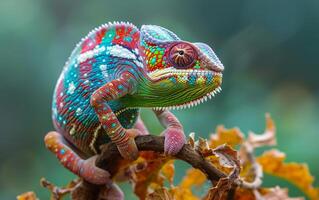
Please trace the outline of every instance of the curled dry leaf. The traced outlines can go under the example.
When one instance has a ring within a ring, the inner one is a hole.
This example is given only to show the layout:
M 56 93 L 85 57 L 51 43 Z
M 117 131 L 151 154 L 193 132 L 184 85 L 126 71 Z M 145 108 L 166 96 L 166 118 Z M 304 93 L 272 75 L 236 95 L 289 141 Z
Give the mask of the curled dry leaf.
M 171 160 L 169 161 L 162 167 L 161 172 L 164 176 L 169 182 L 172 188 L 173 184 L 174 177 L 175 171 L 174 160 Z
M 163 187 L 158 189 L 157 189 L 153 192 L 147 195 L 146 200 L 173 200 L 172 196 L 171 195 L 167 189 Z
M 310 174 L 308 166 L 306 164 L 292 163 L 294 162 L 288 163 L 284 163 L 285 158 L 285 154 L 276 150 L 271 150 L 264 152 L 261 156 L 257 158 L 258 163 L 262 165 L 264 172 L 275 176 L 283 178 L 290 182 L 302 190 L 310 199 L 315 200 L 319 200 L 319 188 L 314 188 L 312 184 L 313 184 L 314 180 L 313 176 Z
M 240 162 L 238 158 L 237 151 L 235 150 L 231 147 L 227 145 L 221 145 L 219 146 L 213 150 L 214 154 L 218 156 L 219 160 L 221 166 L 229 168 L 234 168 L 236 167 L 240 169 Z
M 146 157 L 149 159 L 141 158 L 141 157 L 135 162 L 127 169 L 134 192 L 140 199 L 145 199 L 149 187 L 151 186 L 154 188 L 160 188 L 163 186 L 164 182 L 164 177 L 160 176 L 159 173 L 162 167 L 168 160 L 168 159 L 161 156 L 157 154 L 155 154 L 151 152 L 144 152 L 144 157 Z
M 231 146 L 227 145 L 224 144 L 219 146 L 213 150 L 213 152 L 219 159 L 219 164 L 224 167 L 228 168 L 232 168 L 232 170 L 229 174 L 228 177 L 222 178 L 219 180 L 217 184 L 208 191 L 208 193 L 205 198 L 207 200 L 217 200 L 222 199 L 225 194 L 229 191 L 236 180 L 238 180 L 240 172 L 240 162 L 238 158 L 237 151 L 232 148 Z
M 33 191 L 28 191 L 30 192 L 26 192 L 22 194 L 17 196 L 17 200 L 38 200 L 38 199 L 36 195 Z
M 293 198 L 288 196 L 288 189 L 286 188 L 280 188 L 279 186 L 275 186 L 277 187 L 266 189 L 265 189 L 263 193 L 266 193 L 262 195 L 257 191 L 254 192 L 257 199 L 272 200 L 303 200 L 305 199 L 301 197 Z
M 207 197 L 206 195 L 205 200 L 216 200 L 225 199 L 223 198 L 232 186 L 232 182 L 229 177 L 225 177 L 227 178 L 222 178 L 218 181 L 217 185 L 211 188 L 208 192 Z
M 212 150 L 209 146 L 208 141 L 205 139 L 200 137 L 198 141 L 194 144 L 196 144 L 195 146 L 197 151 L 201 153 L 204 156 L 202 157 L 206 157 L 212 155 L 213 155 L 213 151 Z
M 207 179 L 205 174 L 204 174 L 199 170 L 192 168 L 190 169 L 189 169 L 183 179 L 177 187 L 172 188 L 170 192 L 171 192 L 174 199 L 175 200 L 199 200 L 199 198 L 192 193 L 192 188 L 193 186 L 198 187 L 202 186 L 205 182 Z
M 226 129 L 224 126 L 220 125 L 216 128 L 216 133 L 211 134 L 209 144 L 211 148 L 214 148 L 218 146 L 223 144 L 227 144 L 233 147 L 234 147 L 243 143 L 244 138 L 244 134 L 239 130 L 241 129 L 237 128 Z
M 62 200 L 67 194 L 71 193 L 74 188 L 80 183 L 80 179 L 76 179 L 71 181 L 67 186 L 63 187 L 59 187 L 48 181 L 44 178 L 41 178 L 40 182 L 41 186 L 46 188 L 50 191 L 51 195 L 51 199 L 54 200 Z
M 202 185 L 207 179 L 205 174 L 199 170 L 197 169 L 192 168 L 188 170 L 186 174 L 180 183 L 179 186 L 185 188 L 191 188 L 193 186 L 198 186 L 198 187 Z
M 241 185 L 242 187 L 254 189 L 255 188 L 259 188 L 262 183 L 263 172 L 260 165 L 256 161 L 254 153 L 255 148 L 267 145 L 276 145 L 275 125 L 269 114 L 266 114 L 266 127 L 264 133 L 258 135 L 252 132 L 249 133 L 248 139 L 243 142 L 241 146 L 239 151 L 239 155 L 242 165 L 242 171 L 241 176 L 243 177 Z
M 265 130 L 263 134 L 256 134 L 252 132 L 249 133 L 247 141 L 253 148 L 255 148 L 263 146 L 272 146 L 276 145 L 276 132 L 275 125 L 269 114 L 267 112 L 266 117 L 266 126 Z
M 195 148 L 195 133 L 193 132 L 192 131 L 189 135 L 188 145 L 189 143 L 191 147 L 194 148 Z

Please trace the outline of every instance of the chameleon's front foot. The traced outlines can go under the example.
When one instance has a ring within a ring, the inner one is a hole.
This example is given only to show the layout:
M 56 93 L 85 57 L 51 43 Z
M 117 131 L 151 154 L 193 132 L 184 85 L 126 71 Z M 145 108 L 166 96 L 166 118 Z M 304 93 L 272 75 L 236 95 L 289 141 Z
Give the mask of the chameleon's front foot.
M 138 149 L 135 142 L 135 137 L 142 134 L 139 130 L 135 129 L 126 129 L 126 134 L 128 138 L 125 142 L 117 145 L 119 151 L 121 155 L 124 159 L 132 160 L 136 160 L 138 158 L 139 154 Z
M 164 154 L 169 155 L 176 155 L 181 149 L 186 142 L 185 136 L 184 134 L 183 127 L 177 118 L 171 112 L 166 110 L 164 111 L 153 110 L 162 125 L 166 128 L 161 135 L 165 135 L 164 150 Z
M 168 127 L 162 134 L 165 136 L 164 147 L 164 154 L 167 155 L 176 155 L 181 149 L 186 142 L 185 136 L 182 128 Z

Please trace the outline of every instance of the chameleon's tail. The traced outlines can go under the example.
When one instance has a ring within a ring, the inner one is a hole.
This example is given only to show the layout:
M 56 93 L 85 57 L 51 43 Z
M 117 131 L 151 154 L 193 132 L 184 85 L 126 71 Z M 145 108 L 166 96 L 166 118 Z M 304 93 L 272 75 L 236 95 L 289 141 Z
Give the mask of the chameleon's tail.
M 44 140 L 47 148 L 56 155 L 58 159 L 62 164 L 65 167 L 75 174 L 91 183 L 98 184 L 111 184 L 110 173 L 95 166 L 96 155 L 86 160 L 84 160 L 77 154 L 71 148 L 60 133 L 53 131 L 46 135 Z

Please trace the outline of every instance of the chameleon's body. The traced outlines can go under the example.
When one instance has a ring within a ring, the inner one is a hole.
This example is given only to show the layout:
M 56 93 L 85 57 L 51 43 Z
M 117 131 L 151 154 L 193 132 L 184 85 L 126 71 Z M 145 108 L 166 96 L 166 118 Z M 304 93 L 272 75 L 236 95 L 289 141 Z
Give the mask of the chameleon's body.
M 138 156 L 134 140 L 135 135 L 148 133 L 139 117 L 139 108 L 144 107 L 152 108 L 160 121 L 167 128 L 164 132 L 165 138 L 165 152 L 169 154 L 176 154 L 184 144 L 185 140 L 182 127 L 176 118 L 166 109 L 190 107 L 203 101 L 210 97 L 220 90 L 222 65 L 214 53 L 207 45 L 200 43 L 191 43 L 180 40 L 174 33 L 158 26 L 142 26 L 141 31 L 133 25 L 128 23 L 115 23 L 100 26 L 91 32 L 77 45 L 66 64 L 57 83 L 54 94 L 52 107 L 53 113 L 53 122 L 57 132 L 51 132 L 47 134 L 45 141 L 48 148 L 55 153 L 62 164 L 76 174 L 93 183 L 101 184 L 109 182 L 108 173 L 94 166 L 94 160 L 92 156 L 99 153 L 99 146 L 112 140 L 116 144 L 123 157 L 134 159 Z

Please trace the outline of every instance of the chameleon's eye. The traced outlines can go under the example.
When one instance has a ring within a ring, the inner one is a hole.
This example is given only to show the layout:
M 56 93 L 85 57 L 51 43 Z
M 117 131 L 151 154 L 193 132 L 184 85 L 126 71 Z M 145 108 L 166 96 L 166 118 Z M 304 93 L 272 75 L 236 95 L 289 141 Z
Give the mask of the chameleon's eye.
M 187 68 L 192 67 L 192 65 L 194 62 L 196 55 L 197 55 L 195 50 L 190 44 L 184 43 L 178 43 L 171 47 L 169 54 L 170 61 L 171 61 L 173 65 L 177 68 Z

